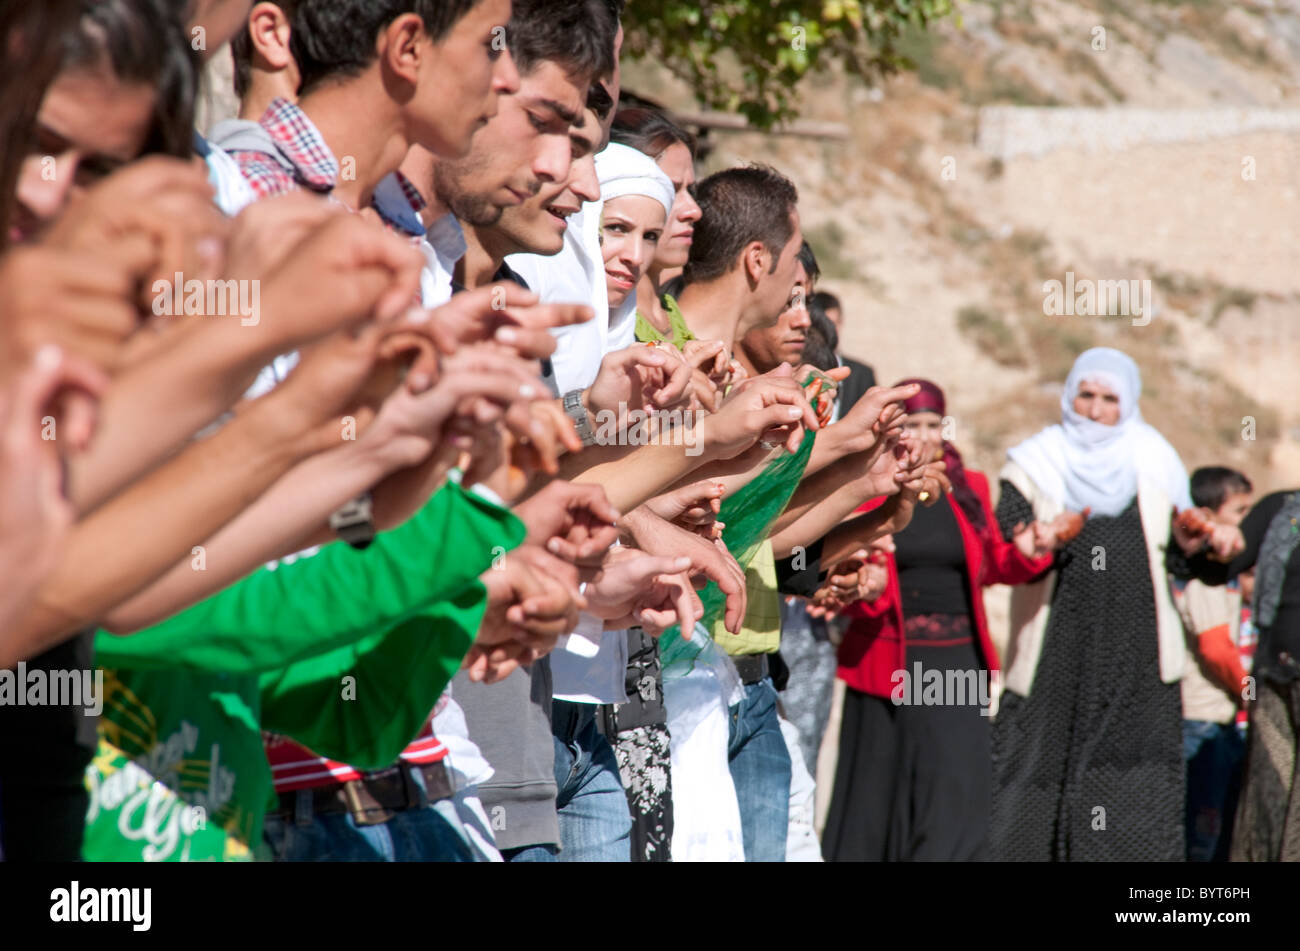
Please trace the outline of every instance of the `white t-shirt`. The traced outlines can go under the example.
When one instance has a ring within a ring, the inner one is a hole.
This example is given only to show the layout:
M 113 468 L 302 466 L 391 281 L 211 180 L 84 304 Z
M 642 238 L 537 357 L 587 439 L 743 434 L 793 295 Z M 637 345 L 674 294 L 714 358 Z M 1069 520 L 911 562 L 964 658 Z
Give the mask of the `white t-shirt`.
M 603 620 L 583 613 L 574 632 L 560 639 L 551 656 L 554 699 L 577 703 L 604 704 L 627 702 L 625 676 L 628 663 L 626 630 L 603 631 Z
M 621 315 L 616 327 L 611 325 L 606 281 L 599 239 L 602 203 L 592 202 L 570 218 L 562 250 L 554 256 L 526 254 L 507 256 L 506 263 L 522 277 L 544 303 L 587 303 L 596 313 L 591 321 L 551 331 L 557 342 L 557 349 L 551 360 L 560 393 L 586 388 L 595 380 L 601 361 L 606 354 L 631 345 L 635 339 L 635 307 Z
M 419 247 L 426 263 L 421 272 L 421 291 L 422 305 L 427 309 L 433 309 L 451 300 L 455 266 L 464 255 L 467 249 L 464 233 L 457 219 L 449 213 L 436 221 L 427 231 Z
M 208 178 L 215 191 L 214 201 L 226 216 L 235 217 L 246 207 L 257 200 L 255 193 L 235 162 L 220 146 L 196 133 L 196 147 L 204 159 L 208 169 Z

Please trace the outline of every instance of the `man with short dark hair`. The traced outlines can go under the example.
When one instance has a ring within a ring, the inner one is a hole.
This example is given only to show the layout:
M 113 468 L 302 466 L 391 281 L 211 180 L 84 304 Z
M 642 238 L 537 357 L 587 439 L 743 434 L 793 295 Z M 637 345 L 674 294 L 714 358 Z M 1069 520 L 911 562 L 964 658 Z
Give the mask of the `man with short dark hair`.
M 230 41 L 234 91 L 240 102 L 238 119 L 255 122 L 259 119 L 277 96 L 296 100 L 301 78 L 291 49 L 292 21 L 297 5 L 296 0 L 260 0 L 251 8 L 245 27 Z
M 566 3 L 517 0 L 510 29 L 511 50 L 521 75 L 520 91 L 504 100 L 500 113 L 481 131 L 470 154 L 461 159 L 438 159 L 431 168 L 435 201 L 455 213 L 465 229 L 466 253 L 455 267 L 457 283 L 471 290 L 503 279 L 526 283 L 505 261 L 507 254 L 540 254 L 549 263 L 564 244 L 569 219 L 586 202 L 600 197 L 593 163 L 602 135 L 592 103 L 600 79 L 613 72 L 615 23 L 603 0 L 572 0 Z M 561 833 L 557 811 L 557 781 L 551 723 L 552 676 L 549 657 L 491 687 L 473 683 L 462 673 L 453 683 L 454 695 L 464 708 L 470 735 L 492 765 L 495 775 L 478 789 L 491 819 L 498 846 L 507 861 L 555 861 L 560 852 Z M 530 138 L 536 145 L 521 150 L 520 142 Z M 532 557 L 547 559 L 545 551 Z
M 474 133 L 496 114 L 499 96 L 517 91 L 518 77 L 501 33 L 512 9 L 509 0 L 461 0 L 455 3 L 435 3 L 430 0 L 300 0 L 293 17 L 290 45 L 300 82 L 298 102 L 275 98 L 254 130 L 245 130 L 221 143 L 236 161 L 260 199 L 301 187 L 329 195 L 355 211 L 369 206 L 380 183 L 398 168 L 414 143 L 440 155 L 459 156 L 468 153 Z
M 811 320 L 806 303 L 819 271 L 809 245 L 805 241 L 797 257 L 798 264 L 797 278 L 787 306 L 773 325 L 751 330 L 740 339 L 736 354 L 737 358 L 752 376 L 768 372 L 784 362 L 796 367 L 803 363 L 803 353 Z
M 232 119 L 214 128 L 214 137 L 229 149 L 260 198 L 299 188 L 325 193 L 354 209 L 373 205 L 385 222 L 429 246 L 420 217 L 422 197 L 397 171 L 409 151 L 408 140 L 451 157 L 462 154 L 485 119 L 484 102 L 495 115 L 497 97 L 517 91 L 518 81 L 503 33 L 511 8 L 509 0 L 474 0 L 452 3 L 409 2 L 360 3 L 349 0 L 300 0 L 254 5 L 243 33 L 249 41 L 235 50 L 237 81 L 246 100 L 275 87 L 287 95 L 272 99 L 260 123 Z M 368 774 L 344 768 L 279 737 L 267 743 L 282 807 L 267 823 L 277 860 L 302 860 L 326 854 L 413 859 L 467 860 L 496 854 L 472 792 L 473 778 L 447 765 L 449 750 L 466 755 L 471 769 L 486 769 L 476 751 L 456 733 L 457 713 L 445 694 L 429 722 L 404 752 L 397 770 L 417 769 L 422 792 L 384 823 L 317 811 L 344 779 L 366 792 L 395 769 Z M 446 301 L 427 292 L 427 281 L 422 277 L 423 302 L 430 308 Z M 264 372 L 262 386 L 269 386 L 290 360 Z M 434 87 L 463 94 L 440 102 Z M 301 79 L 305 96 L 300 105 L 291 98 Z M 311 781 L 295 782 L 295 771 L 312 775 Z M 355 155 L 371 157 L 363 166 Z
M 696 198 L 703 213 L 696 227 L 695 241 L 683 273 L 687 284 L 696 286 L 696 297 L 703 286 L 712 286 L 728 277 L 746 276 L 757 283 L 763 275 L 753 272 L 760 262 L 768 274 L 781 274 L 778 279 L 768 285 L 761 299 L 769 305 L 767 323 L 775 318 L 770 306 L 783 307 L 793 283 L 794 262 L 803 243 L 797 213 L 798 194 L 794 184 L 770 166 L 753 165 L 722 170 L 697 184 Z M 753 307 L 758 299 L 746 300 L 747 307 Z M 777 295 L 778 284 L 785 288 Z
M 507 262 L 547 302 L 580 301 L 593 307 L 594 320 L 554 331 L 558 346 L 552 361 L 556 382 L 561 394 L 591 385 L 603 357 L 613 350 L 629 346 L 634 340 L 634 318 L 626 319 L 621 326 L 611 326 L 599 236 L 601 209 L 598 190 L 595 198 L 586 199 L 579 209 L 562 208 L 568 215 L 557 256 L 518 253 Z M 597 74 L 599 78 L 588 91 L 586 106 L 596 121 L 594 154 L 605 149 L 619 93 L 620 78 L 618 60 L 623 34 L 617 19 L 622 4 L 608 0 L 592 0 L 599 9 L 588 8 L 587 17 L 613 25 L 610 68 Z M 566 30 L 549 36 L 541 35 L 532 41 L 540 48 L 551 46 L 563 49 L 568 43 Z
M 700 339 L 722 339 L 728 351 L 739 350 L 739 342 L 749 334 L 774 326 L 787 308 L 803 269 L 798 258 L 803 243 L 794 184 L 772 168 L 750 165 L 720 171 L 698 183 L 696 197 L 702 211 L 684 273 L 685 285 L 677 300 L 691 331 Z M 767 660 L 780 643 L 780 606 L 773 549 L 766 539 L 745 570 L 749 604 L 740 635 L 718 634 L 718 644 L 732 656 L 744 686 L 744 698 L 729 711 L 729 763 L 740 810 L 745 861 L 785 861 L 792 761 L 777 717 L 777 697 Z M 801 478 L 802 468 L 788 476 L 794 484 Z
M 327 81 L 338 81 L 359 76 L 389 52 L 383 48 L 396 41 L 400 43 L 425 41 L 437 47 L 483 0 L 313 0 L 301 3 L 291 40 L 291 50 L 300 75 L 299 95 L 305 96 Z M 455 96 L 447 97 L 447 93 L 464 92 L 453 87 L 448 89 L 427 88 L 420 93 L 428 104 L 439 103 L 444 107 L 455 102 Z M 389 34 L 389 29 L 410 14 L 418 18 L 423 36 L 411 33 L 405 35 Z M 492 10 L 492 26 L 503 25 L 502 10 Z M 415 51 L 398 48 L 399 55 L 410 55 Z M 489 32 L 488 41 L 497 38 Z
M 862 499 L 875 494 L 867 478 L 885 449 L 895 412 L 888 407 L 912 394 L 897 387 L 862 401 L 853 418 L 823 429 L 800 446 L 801 461 L 776 469 L 769 461 L 751 484 L 785 495 L 781 510 L 745 570 L 749 604 L 739 636 L 718 635 L 718 642 L 731 656 L 745 686 L 745 696 L 731 709 L 729 763 L 740 807 L 746 861 L 782 861 L 785 857 L 792 761 L 780 728 L 768 658 L 780 645 L 781 632 L 776 556 L 787 557 L 797 548 L 806 550 L 809 563 L 818 561 L 812 546 Z M 730 350 L 741 340 L 776 324 L 789 303 L 800 274 L 803 243 L 794 185 L 780 173 L 761 165 L 719 171 L 697 185 L 696 197 L 702 211 L 677 301 L 692 332 L 701 339 L 721 339 Z M 744 489 L 728 498 L 719 517 L 725 524 L 748 516 Z M 849 525 L 867 538 L 891 530 L 884 522 L 861 517 Z M 753 369 L 788 380 L 789 370 L 766 363 Z M 891 469 L 887 483 L 904 475 Z

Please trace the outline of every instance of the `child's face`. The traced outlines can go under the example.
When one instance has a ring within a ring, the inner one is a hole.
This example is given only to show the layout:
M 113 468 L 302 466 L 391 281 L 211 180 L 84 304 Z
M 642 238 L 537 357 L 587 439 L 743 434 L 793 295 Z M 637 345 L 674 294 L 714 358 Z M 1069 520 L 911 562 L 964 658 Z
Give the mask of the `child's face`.
M 1224 502 L 1214 513 L 1214 519 L 1222 524 L 1239 527 L 1251 507 L 1251 493 L 1236 493 L 1229 496 Z
M 1238 576 L 1242 598 L 1245 603 L 1250 604 L 1253 600 L 1255 585 L 1255 571 L 1253 568 L 1248 571 L 1242 573 Z

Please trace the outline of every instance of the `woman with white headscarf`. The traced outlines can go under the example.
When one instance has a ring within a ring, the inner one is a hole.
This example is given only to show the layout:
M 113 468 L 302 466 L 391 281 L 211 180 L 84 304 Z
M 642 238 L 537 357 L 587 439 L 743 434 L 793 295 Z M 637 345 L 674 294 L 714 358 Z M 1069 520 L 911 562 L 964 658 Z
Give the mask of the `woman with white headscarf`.
M 1164 557 L 1173 509 L 1190 508 L 1188 478 L 1177 452 L 1140 414 L 1141 377 L 1135 362 L 1121 351 L 1100 347 L 1081 354 L 1070 373 L 1061 399 L 1062 419 L 1009 451 L 997 513 L 1004 536 L 1015 524 L 1038 521 L 1074 537 L 1059 549 L 1053 568 L 1035 583 L 1013 589 L 1004 689 L 993 729 L 994 784 L 992 838 L 995 858 L 1015 860 L 1181 860 L 1183 856 L 1184 767 L 1181 748 L 1180 681 L 1185 650 L 1182 628 L 1170 595 Z
M 617 323 L 637 309 L 637 286 L 646 270 L 654 262 L 658 245 L 674 203 L 674 187 L 652 158 L 629 146 L 613 143 L 596 156 L 596 171 L 600 182 L 602 202 L 600 237 L 612 324 Z
M 637 627 L 626 632 L 628 664 L 625 678 L 628 702 L 601 708 L 605 732 L 615 752 L 632 820 L 631 861 L 669 861 L 674 830 L 668 725 L 659 670 L 657 642 Z M 632 318 L 637 306 L 637 286 L 655 259 L 657 248 L 674 203 L 674 186 L 651 157 L 625 145 L 613 143 L 595 157 L 602 198 L 600 242 L 612 326 Z M 621 636 L 612 632 L 607 637 Z

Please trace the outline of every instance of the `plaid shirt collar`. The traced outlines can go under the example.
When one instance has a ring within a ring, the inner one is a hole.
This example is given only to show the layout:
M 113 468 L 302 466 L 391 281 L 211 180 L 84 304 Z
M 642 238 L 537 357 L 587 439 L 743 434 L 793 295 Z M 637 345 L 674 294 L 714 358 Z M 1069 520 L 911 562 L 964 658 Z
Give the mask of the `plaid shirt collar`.
M 314 191 L 329 192 L 337 185 L 340 169 L 339 164 L 315 125 L 295 103 L 276 97 L 258 122 L 274 142 L 279 157 L 301 185 Z

